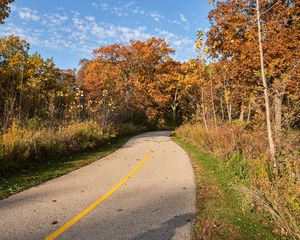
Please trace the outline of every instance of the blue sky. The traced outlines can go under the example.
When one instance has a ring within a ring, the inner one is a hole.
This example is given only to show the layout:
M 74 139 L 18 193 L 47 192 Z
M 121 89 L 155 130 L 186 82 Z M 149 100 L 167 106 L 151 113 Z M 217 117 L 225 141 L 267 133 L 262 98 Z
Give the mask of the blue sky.
M 135 0 L 131 1 L 117 0 L 87 0 L 83 1 L 75 0 L 16 0 L 12 7 L 12 11 L 10 16 L 0 28 L 0 36 L 6 36 L 10 34 L 14 34 L 26 39 L 31 45 L 31 53 L 36 51 L 46 58 L 53 58 L 57 66 L 61 68 L 78 68 L 78 63 L 81 58 L 90 58 L 92 50 L 103 45 L 107 45 L 116 42 L 125 43 L 131 40 L 145 40 L 150 37 L 160 37 L 165 38 L 172 48 L 176 49 L 175 59 L 183 61 L 195 56 L 194 43 L 196 33 L 198 29 L 207 30 L 209 26 L 207 17 L 209 9 L 208 0 Z

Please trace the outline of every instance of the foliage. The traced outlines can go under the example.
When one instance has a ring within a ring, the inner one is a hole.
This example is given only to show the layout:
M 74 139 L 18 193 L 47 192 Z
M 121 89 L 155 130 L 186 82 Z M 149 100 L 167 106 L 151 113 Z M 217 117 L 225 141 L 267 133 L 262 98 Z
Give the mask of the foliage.
M 141 41 L 132 41 L 128 44 L 115 44 L 107 46 L 94 50 L 94 59 L 82 61 L 82 67 L 79 73 L 79 81 L 82 82 L 82 88 L 87 94 L 87 99 L 91 102 L 92 110 L 95 114 L 99 112 L 108 114 L 110 106 L 114 106 L 114 119 L 118 122 L 132 122 L 142 124 L 146 122 L 156 121 L 163 116 L 163 112 L 168 96 L 162 92 L 163 80 L 159 76 L 166 71 L 166 66 L 174 61 L 168 56 L 175 51 L 162 39 L 151 38 L 143 42 Z
M 208 38 L 207 43 L 209 55 L 218 60 L 217 66 L 218 70 L 213 75 L 217 82 L 220 82 L 223 87 L 224 94 L 228 93 L 229 97 L 225 101 L 232 114 L 248 107 L 248 112 L 250 117 L 256 114 L 261 114 L 264 110 L 264 104 L 262 104 L 261 94 L 263 89 L 260 80 L 260 59 L 259 55 L 256 12 L 256 5 L 255 1 L 243 0 L 229 0 L 217 2 L 214 9 L 210 12 L 209 17 L 212 25 L 208 33 Z M 300 46 L 299 15 L 299 1 L 268 1 L 262 0 L 259 1 L 261 13 L 260 15 L 263 37 L 263 50 L 265 61 L 265 69 L 268 86 L 271 90 L 271 96 L 273 111 L 273 115 L 272 119 L 277 131 L 283 125 L 288 127 L 297 125 L 299 117 L 293 109 L 295 105 L 299 107 L 300 74 L 299 69 Z
M 11 36 L 0 39 L 0 126 L 5 130 L 10 126 L 14 119 L 25 122 L 32 118 L 40 118 L 50 122 L 52 125 L 72 119 L 74 111 L 72 105 L 80 106 L 78 96 L 78 89 L 75 84 L 75 78 L 74 74 L 71 70 L 63 71 L 55 67 L 54 62 L 50 59 L 44 60 L 39 54 L 35 53 L 30 55 L 28 52 L 30 46 L 26 41 L 14 36 Z
M 9 4 L 13 2 L 15 0 L 1 0 L 0 3 L 0 24 L 3 24 L 4 23 L 4 19 L 8 17 L 9 15 L 10 9 Z
M 208 239 L 213 240 L 226 239 L 230 240 L 237 239 L 254 239 L 258 240 L 275 239 L 285 239 L 273 233 L 270 227 L 270 222 L 260 213 L 253 210 L 253 204 L 241 193 L 239 188 L 236 183 L 236 179 L 232 177 L 236 174 L 236 168 L 224 164 L 220 164 L 215 158 L 205 153 L 198 148 L 188 143 L 176 134 L 175 141 L 186 150 L 191 158 L 195 174 L 196 190 L 196 204 L 198 210 L 194 226 L 194 239 Z
M 242 189 L 244 194 L 249 195 L 255 203 L 262 209 L 267 211 L 275 224 L 274 231 L 283 235 L 299 238 L 300 205 L 299 204 L 300 191 L 299 186 L 299 173 L 300 169 L 299 160 L 300 133 L 285 133 L 280 139 L 281 144 L 276 146 L 281 146 L 280 155 L 281 176 L 279 180 L 275 181 L 271 166 L 268 161 L 267 142 L 263 129 L 245 130 L 246 126 L 238 125 L 210 127 L 207 129 L 200 124 L 192 125 L 187 124 L 179 128 L 176 132 L 178 136 L 193 145 L 220 160 L 216 163 L 231 169 L 232 173 L 231 178 L 235 180 L 237 184 L 244 186 Z

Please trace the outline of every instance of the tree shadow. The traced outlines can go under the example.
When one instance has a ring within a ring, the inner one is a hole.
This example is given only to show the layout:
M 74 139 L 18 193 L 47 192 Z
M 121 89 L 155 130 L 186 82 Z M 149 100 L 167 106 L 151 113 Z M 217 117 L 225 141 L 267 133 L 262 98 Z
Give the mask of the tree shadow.
M 174 237 L 175 233 L 175 230 L 187 224 L 190 224 L 193 220 L 195 218 L 195 214 L 193 213 L 188 213 L 178 216 L 174 216 L 174 217 L 162 223 L 160 227 L 155 229 L 150 230 L 140 234 L 129 240 L 170 240 Z

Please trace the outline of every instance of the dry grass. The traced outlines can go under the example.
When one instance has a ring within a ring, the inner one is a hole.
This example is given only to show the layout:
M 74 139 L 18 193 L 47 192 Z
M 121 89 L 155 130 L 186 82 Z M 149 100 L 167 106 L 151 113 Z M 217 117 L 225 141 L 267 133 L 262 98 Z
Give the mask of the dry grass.
M 265 210 L 270 218 L 274 226 L 274 231 L 288 237 L 296 239 L 300 239 L 300 183 L 299 178 L 300 156 L 300 132 L 287 132 L 277 136 L 276 145 L 278 152 L 278 158 L 280 165 L 280 179 L 275 181 L 268 155 L 267 149 L 267 142 L 264 130 L 259 128 L 248 130 L 241 124 L 217 126 L 206 129 L 200 124 L 191 125 L 187 124 L 176 130 L 177 135 L 193 145 L 218 158 L 222 164 L 236 173 L 231 177 L 244 186 L 243 192 L 251 197 L 252 201 L 261 209 Z
M 48 156 L 58 155 L 71 152 L 77 152 L 92 148 L 109 138 L 114 136 L 114 134 L 107 134 L 96 122 L 90 121 L 88 122 L 75 122 L 69 125 L 60 127 L 57 129 L 51 129 L 47 128 L 37 129 L 24 128 L 15 123 L 7 130 L 7 132 L 0 137 L 0 168 L 2 173 L 13 168 L 22 167 L 35 162 L 45 160 Z

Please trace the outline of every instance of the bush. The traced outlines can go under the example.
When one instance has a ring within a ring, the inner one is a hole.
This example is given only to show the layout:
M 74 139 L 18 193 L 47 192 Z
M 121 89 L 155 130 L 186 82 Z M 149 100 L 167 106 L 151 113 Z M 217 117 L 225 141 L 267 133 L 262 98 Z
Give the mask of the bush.
M 146 127 L 138 125 L 134 125 L 133 123 L 122 123 L 124 124 L 120 124 L 117 128 L 117 131 L 119 136 L 125 136 L 131 134 L 136 134 L 142 132 L 146 130 Z
M 260 128 L 249 128 L 242 124 L 225 125 L 208 127 L 208 130 L 199 124 L 186 124 L 176 130 L 176 135 L 186 141 L 219 159 L 219 163 L 223 164 L 235 173 L 233 177 L 238 181 L 238 184 L 243 185 L 243 192 L 250 196 L 260 208 L 266 210 L 276 226 L 275 231 L 287 236 L 290 236 L 296 239 L 300 239 L 300 232 L 299 228 L 300 216 L 300 181 L 299 177 L 300 169 L 300 133 L 295 131 L 283 133 L 281 136 L 277 136 L 276 143 L 280 168 L 280 179 L 275 182 L 271 164 L 269 160 L 268 147 L 265 130 Z

